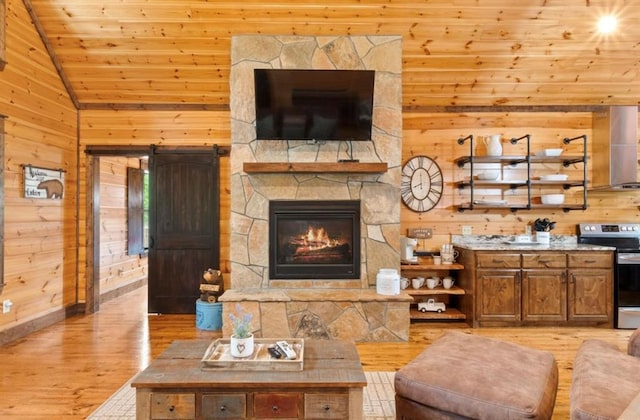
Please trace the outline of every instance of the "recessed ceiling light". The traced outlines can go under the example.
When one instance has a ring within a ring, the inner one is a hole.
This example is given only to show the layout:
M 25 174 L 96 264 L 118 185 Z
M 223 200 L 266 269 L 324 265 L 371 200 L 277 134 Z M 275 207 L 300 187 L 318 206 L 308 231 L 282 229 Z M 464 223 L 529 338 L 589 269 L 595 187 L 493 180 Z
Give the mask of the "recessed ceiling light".
M 605 34 L 614 32 L 617 26 L 617 21 L 616 17 L 611 15 L 607 15 L 600 18 L 598 22 L 598 31 Z

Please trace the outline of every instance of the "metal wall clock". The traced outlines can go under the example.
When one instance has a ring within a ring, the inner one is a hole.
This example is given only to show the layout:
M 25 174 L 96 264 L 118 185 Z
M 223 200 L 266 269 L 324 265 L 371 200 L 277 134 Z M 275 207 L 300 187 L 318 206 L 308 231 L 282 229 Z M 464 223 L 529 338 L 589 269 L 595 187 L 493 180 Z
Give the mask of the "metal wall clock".
M 404 203 L 412 210 L 418 212 L 425 212 L 430 210 L 436 206 L 441 198 L 443 190 L 443 177 L 441 169 L 435 161 L 426 156 L 415 156 L 410 159 L 403 165 L 401 183 L 401 196 Z

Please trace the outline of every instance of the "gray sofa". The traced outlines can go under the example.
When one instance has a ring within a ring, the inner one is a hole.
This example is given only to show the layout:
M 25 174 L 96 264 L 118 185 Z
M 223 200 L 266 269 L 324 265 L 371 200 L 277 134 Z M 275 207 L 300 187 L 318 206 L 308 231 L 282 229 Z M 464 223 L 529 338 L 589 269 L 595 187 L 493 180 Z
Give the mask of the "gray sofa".
M 573 368 L 573 378 L 570 394 L 570 415 L 573 420 L 640 419 L 640 328 L 631 335 L 628 344 L 627 354 L 619 350 L 617 346 L 600 340 L 592 339 L 585 340 L 578 349 Z

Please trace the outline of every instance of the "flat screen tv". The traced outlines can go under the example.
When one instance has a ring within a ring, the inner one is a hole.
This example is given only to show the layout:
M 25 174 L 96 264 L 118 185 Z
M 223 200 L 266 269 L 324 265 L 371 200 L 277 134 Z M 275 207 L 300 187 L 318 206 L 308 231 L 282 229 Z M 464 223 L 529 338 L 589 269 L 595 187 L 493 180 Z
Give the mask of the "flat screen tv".
M 254 69 L 255 85 L 256 126 L 257 140 L 319 140 L 364 141 L 371 140 L 374 82 L 375 74 L 374 70 L 306 70 L 284 69 Z

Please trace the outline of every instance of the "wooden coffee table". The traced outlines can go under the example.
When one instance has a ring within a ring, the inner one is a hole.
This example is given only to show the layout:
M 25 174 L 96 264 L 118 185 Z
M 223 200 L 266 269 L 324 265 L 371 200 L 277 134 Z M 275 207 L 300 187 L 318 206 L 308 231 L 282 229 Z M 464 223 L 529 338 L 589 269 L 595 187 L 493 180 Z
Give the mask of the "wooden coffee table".
M 174 342 L 148 367 L 133 379 L 132 386 L 136 388 L 136 419 L 177 418 L 214 419 L 241 419 L 266 418 L 363 419 L 363 388 L 367 384 L 355 345 L 348 342 L 333 340 L 304 340 L 304 370 L 298 371 L 202 370 L 201 361 L 211 340 L 180 340 Z

